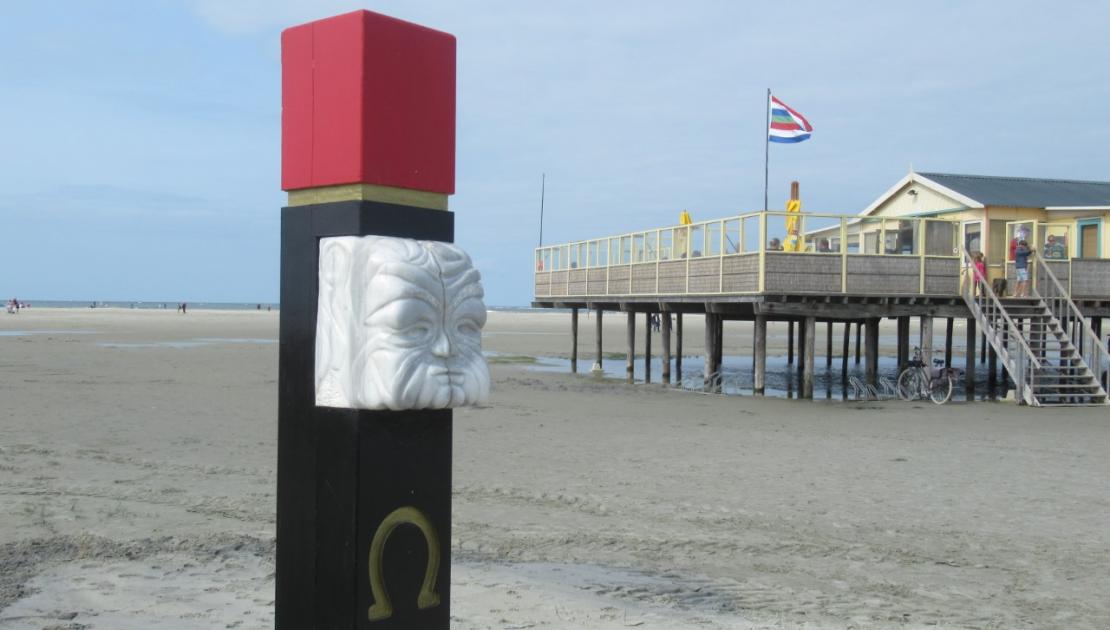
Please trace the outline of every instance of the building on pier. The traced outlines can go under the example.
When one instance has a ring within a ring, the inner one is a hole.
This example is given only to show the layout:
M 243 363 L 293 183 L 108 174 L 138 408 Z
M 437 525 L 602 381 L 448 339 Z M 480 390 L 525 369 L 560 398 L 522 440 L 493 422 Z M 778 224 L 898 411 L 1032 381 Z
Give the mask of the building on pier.
M 572 329 L 576 332 L 578 308 L 597 309 L 599 337 L 601 316 L 606 310 L 628 313 L 629 375 L 635 334 L 634 313 L 698 313 L 706 315 L 706 383 L 711 387 L 721 356 L 721 322 L 729 318 L 755 321 L 756 392 L 761 390 L 767 322 L 785 321 L 799 330 L 799 355 L 804 358 L 803 397 L 812 394 L 814 328 L 818 322 L 827 322 L 830 347 L 834 322 L 867 327 L 867 376 L 874 382 L 878 355 L 878 323 L 882 317 L 898 319 L 898 363 L 908 358 L 909 317 L 920 318 L 923 344 L 931 345 L 933 317 L 946 318 L 946 360 L 950 360 L 952 319 L 967 318 L 970 367 L 979 328 L 983 345 L 1014 381 L 1018 401 L 1030 404 L 1108 404 L 1110 354 L 1102 335 L 1102 318 L 1110 316 L 1110 257 L 1103 258 L 1104 225 L 1110 216 L 1110 184 L 911 173 L 859 215 L 760 212 L 538 248 L 534 260 L 534 306 L 572 308 Z M 967 274 L 969 251 L 987 251 L 992 278 L 1012 275 L 1008 242 L 1022 235 L 1047 253 L 1034 258 L 1034 302 L 1007 300 Z M 768 244 L 782 241 L 788 230 L 798 230 L 804 243 L 800 251 L 779 251 Z M 663 336 L 665 366 L 670 367 L 670 331 Z
M 936 173 L 919 173 L 911 171 L 861 212 L 858 220 L 866 224 L 880 218 L 927 217 L 959 221 L 960 244 L 969 251 L 979 251 L 984 254 L 991 279 L 1006 278 L 1013 283 L 1013 244 L 1022 238 L 1048 260 L 1061 281 L 1072 280 L 1071 268 L 1076 267 L 1078 282 L 1069 287 L 1074 296 L 1106 296 L 1105 273 L 1110 272 L 1103 263 L 1089 261 L 1110 258 L 1110 182 L 983 176 Z M 811 237 L 836 239 L 835 230 L 817 229 Z

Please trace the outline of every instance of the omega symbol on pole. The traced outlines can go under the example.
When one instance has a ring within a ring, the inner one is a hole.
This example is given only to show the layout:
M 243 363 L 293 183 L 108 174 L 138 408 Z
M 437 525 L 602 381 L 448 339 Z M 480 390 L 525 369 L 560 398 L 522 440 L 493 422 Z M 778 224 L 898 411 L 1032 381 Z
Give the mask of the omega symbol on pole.
M 375 603 L 368 609 L 368 618 L 371 622 L 384 620 L 391 617 L 394 609 L 387 590 L 384 577 L 383 558 L 385 546 L 392 532 L 401 525 L 410 524 L 420 529 L 427 546 L 427 563 L 423 580 L 417 599 L 417 609 L 424 610 L 440 605 L 440 598 L 435 589 L 441 558 L 439 541 L 437 533 L 431 522 L 424 513 L 412 506 L 406 506 L 398 509 L 389 514 L 378 527 L 371 543 L 369 555 L 369 568 L 371 591 Z

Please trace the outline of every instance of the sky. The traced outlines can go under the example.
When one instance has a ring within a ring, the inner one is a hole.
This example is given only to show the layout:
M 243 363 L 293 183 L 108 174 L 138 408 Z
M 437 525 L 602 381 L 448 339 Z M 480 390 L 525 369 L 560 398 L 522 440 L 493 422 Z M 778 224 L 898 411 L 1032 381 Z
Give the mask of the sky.
M 809 142 L 770 147 L 770 206 L 783 206 L 791 179 L 800 181 L 804 211 L 857 214 L 910 170 L 1110 181 L 1110 36 L 1110 4 L 1102 2 L 905 2 L 575 1 L 122 0 L 87 2 L 5 0 L 0 9 L 0 294 L 2 299 L 275 302 L 279 293 L 280 133 L 280 33 L 283 28 L 362 7 L 452 33 L 458 38 L 457 182 L 450 206 L 456 214 L 456 239 L 480 267 L 489 306 L 526 306 L 531 300 L 533 248 L 538 244 L 541 179 L 546 174 L 543 237 L 546 245 L 674 224 L 684 207 L 699 221 L 763 208 L 766 89 L 806 116 L 815 129 Z

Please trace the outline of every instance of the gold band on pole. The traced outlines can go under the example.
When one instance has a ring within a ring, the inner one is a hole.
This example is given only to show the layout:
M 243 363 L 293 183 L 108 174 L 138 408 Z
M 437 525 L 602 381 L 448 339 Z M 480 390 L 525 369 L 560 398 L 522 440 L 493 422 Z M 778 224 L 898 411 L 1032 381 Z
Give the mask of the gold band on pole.
M 363 183 L 310 188 L 288 191 L 288 206 L 292 207 L 341 201 L 362 200 L 413 206 L 438 210 L 448 210 L 448 195 L 444 194 Z

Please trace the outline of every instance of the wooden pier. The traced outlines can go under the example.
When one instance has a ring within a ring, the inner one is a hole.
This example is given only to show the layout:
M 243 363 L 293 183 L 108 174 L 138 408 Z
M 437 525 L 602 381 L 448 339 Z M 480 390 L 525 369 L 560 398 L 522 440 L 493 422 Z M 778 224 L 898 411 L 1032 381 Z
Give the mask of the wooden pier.
M 788 362 L 801 369 L 801 397 L 812 399 L 818 328 L 824 324 L 826 367 L 831 365 L 835 326 L 842 326 L 842 368 L 846 374 L 852 325 L 856 325 L 855 362 L 860 363 L 861 338 L 867 382 L 877 383 L 880 321 L 885 318 L 897 321 L 897 359 L 902 366 L 909 356 L 912 318 L 917 321 L 923 356 L 931 358 L 934 321 L 943 318 L 945 364 L 952 364 L 952 341 L 955 319 L 965 319 L 967 333 L 965 366 L 968 389 L 974 388 L 976 348 L 982 348 L 991 364 L 990 381 L 997 379 L 996 348 L 1005 349 L 1002 331 L 981 329 L 965 295 L 969 278 L 958 239 L 959 222 L 925 218 L 884 218 L 869 222 L 846 216 L 761 212 L 713 221 L 652 230 L 535 249 L 534 307 L 572 309 L 572 351 L 577 358 L 577 311 L 585 308 L 597 312 L 596 368 L 601 365 L 601 320 L 606 310 L 627 314 L 627 379 L 632 382 L 637 314 L 643 313 L 646 329 L 653 314 L 660 314 L 668 329 L 662 338 L 664 382 L 671 380 L 670 315 L 676 315 L 675 361 L 682 361 L 682 315 L 695 314 L 705 317 L 705 387 L 719 391 L 724 320 L 753 321 L 754 393 L 765 392 L 768 325 L 785 322 L 788 328 Z M 1072 298 L 1088 326 L 1102 338 L 1102 318 L 1110 316 L 1110 260 L 1052 261 L 1054 272 L 1083 291 Z M 775 227 L 797 233 L 797 251 L 783 251 L 767 247 Z M 650 382 L 651 347 L 649 334 L 645 343 L 645 380 Z M 820 234 L 837 234 L 837 238 L 807 238 L 806 221 Z M 1014 317 L 1015 324 L 1031 331 L 1027 318 Z

